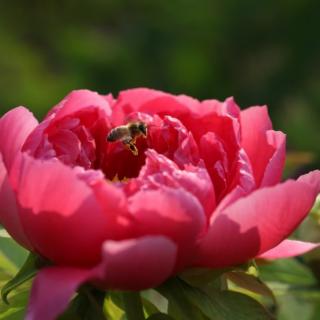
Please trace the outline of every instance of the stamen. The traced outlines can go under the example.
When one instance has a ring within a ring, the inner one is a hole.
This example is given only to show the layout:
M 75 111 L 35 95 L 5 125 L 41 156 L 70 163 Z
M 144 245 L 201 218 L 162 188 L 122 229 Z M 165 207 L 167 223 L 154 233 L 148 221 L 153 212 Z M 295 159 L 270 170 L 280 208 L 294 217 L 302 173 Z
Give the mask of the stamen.
M 119 179 L 118 172 L 113 178 L 111 181 L 112 182 L 125 182 L 129 181 L 129 178 L 125 177 L 124 177 L 121 179 Z

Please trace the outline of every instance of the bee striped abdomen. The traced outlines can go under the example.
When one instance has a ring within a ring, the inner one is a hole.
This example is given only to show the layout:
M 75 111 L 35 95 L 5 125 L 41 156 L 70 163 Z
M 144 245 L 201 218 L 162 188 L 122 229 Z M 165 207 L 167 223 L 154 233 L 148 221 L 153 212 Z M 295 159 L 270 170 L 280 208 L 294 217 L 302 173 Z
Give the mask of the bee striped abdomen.
M 128 131 L 129 130 L 125 127 L 120 126 L 120 127 L 115 128 L 110 131 L 107 137 L 107 141 L 113 142 L 119 140 L 120 140 L 125 136 L 127 135 Z

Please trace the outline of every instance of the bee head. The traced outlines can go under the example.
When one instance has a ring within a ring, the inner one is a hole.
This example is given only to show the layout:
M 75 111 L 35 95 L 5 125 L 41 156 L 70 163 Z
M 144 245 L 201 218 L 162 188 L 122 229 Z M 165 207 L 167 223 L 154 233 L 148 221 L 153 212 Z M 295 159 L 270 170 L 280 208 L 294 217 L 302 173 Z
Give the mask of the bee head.
M 142 132 L 144 136 L 147 136 L 147 125 L 145 123 L 141 122 L 138 124 L 138 127 L 140 131 L 141 132 Z

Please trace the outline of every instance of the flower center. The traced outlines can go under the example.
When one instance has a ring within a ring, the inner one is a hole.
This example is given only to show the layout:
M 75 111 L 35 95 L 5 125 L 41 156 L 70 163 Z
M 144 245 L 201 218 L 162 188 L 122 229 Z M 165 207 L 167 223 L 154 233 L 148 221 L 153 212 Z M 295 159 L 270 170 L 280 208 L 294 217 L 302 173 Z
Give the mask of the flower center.
M 129 137 L 124 140 L 118 139 L 117 141 L 107 142 L 107 144 L 101 169 L 104 173 L 107 179 L 114 181 L 121 181 L 138 176 L 141 168 L 145 162 L 145 156 L 144 152 L 148 147 L 148 139 L 139 136 L 133 141 L 129 140 Z
M 97 110 L 88 109 L 79 111 L 69 116 L 54 121 L 54 115 L 44 121 L 33 134 L 32 144 L 26 144 L 24 148 L 32 153 L 34 157 L 44 159 L 55 158 L 72 167 L 79 166 L 86 170 L 101 170 L 107 179 L 111 181 L 122 181 L 138 176 L 145 163 L 145 151 L 150 148 L 172 160 L 182 168 L 187 164 L 197 164 L 199 160 L 199 155 L 192 136 L 178 119 L 168 116 L 161 116 L 138 113 L 129 115 L 127 122 L 118 126 L 112 126 L 106 116 L 101 116 Z

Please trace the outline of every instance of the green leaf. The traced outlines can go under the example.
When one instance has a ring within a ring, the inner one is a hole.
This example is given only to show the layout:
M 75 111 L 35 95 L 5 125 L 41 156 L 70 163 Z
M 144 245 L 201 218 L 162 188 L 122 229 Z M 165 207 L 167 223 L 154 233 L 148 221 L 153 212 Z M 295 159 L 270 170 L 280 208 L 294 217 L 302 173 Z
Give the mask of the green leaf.
M 174 320 L 173 318 L 166 314 L 162 313 L 156 313 L 147 318 L 147 320 Z
M 17 272 L 17 270 L 21 267 L 25 260 L 28 254 L 27 250 L 26 250 L 16 243 L 13 239 L 6 237 L 0 237 L 0 255 L 6 257 L 9 262 L 13 265 L 15 270 L 14 270 L 13 274 Z M 0 269 L 1 267 L 3 265 L 0 265 Z
M 308 320 L 315 320 L 319 319 L 320 311 L 320 290 L 298 290 L 290 291 L 290 290 L 285 292 L 285 294 L 279 295 L 277 296 L 277 300 L 279 305 L 278 310 L 277 319 L 284 320 L 301 320 L 299 319 Z
M 170 280 L 158 288 L 160 293 L 167 297 L 169 304 L 173 304 L 171 311 L 169 308 L 169 315 L 170 315 L 177 319 L 205 319 L 224 320 L 243 319 L 268 320 L 272 319 L 272 315 L 268 313 L 264 307 L 255 300 L 241 293 L 228 291 L 221 291 L 216 289 L 210 288 L 210 294 L 196 287 L 193 287 L 180 279 L 176 278 Z
M 263 265 L 259 265 L 259 276 L 263 281 L 276 282 L 281 282 L 293 286 L 307 286 L 316 285 L 317 281 L 310 269 L 309 270 L 306 266 L 295 259 L 280 259 L 268 264 Z
M 198 298 L 196 292 L 202 292 L 194 287 L 189 286 L 189 285 L 178 278 L 172 278 L 167 281 L 162 285 L 156 289 L 157 291 L 168 299 L 168 314 L 175 319 L 195 320 L 199 320 L 208 319 L 200 310 L 196 305 L 195 298 Z M 203 301 L 202 303 L 204 304 L 207 302 Z M 214 312 L 214 310 L 211 311 Z
M 17 268 L 15 264 L 6 257 L 0 250 L 0 280 L 6 280 L 11 277 L 17 272 Z
M 123 319 L 124 315 L 124 310 L 123 310 L 116 305 L 112 300 L 110 296 L 108 296 L 105 301 L 104 306 L 104 312 L 107 317 L 107 319 L 114 320 L 118 320 Z
M 214 302 L 214 306 L 219 312 L 221 319 L 226 320 L 235 320 L 233 319 L 242 320 L 252 319 L 257 320 L 269 320 L 274 318 L 260 303 L 246 295 L 237 292 L 227 291 L 220 291 L 222 292 L 217 292 L 211 297 Z
M 159 310 L 153 303 L 146 299 L 142 297 L 142 300 L 144 312 L 145 316 L 149 316 L 153 314 L 159 313 Z
M 218 278 L 224 273 L 232 270 L 231 268 L 217 269 L 195 268 L 190 268 L 180 274 L 179 273 L 179 277 L 192 286 L 198 287 L 202 287 L 210 282 L 214 281 Z
M 15 276 L 14 278 L 13 278 L 5 284 L 1 291 L 1 297 L 3 301 L 7 304 L 9 303 L 7 298 L 9 293 L 13 290 L 21 285 L 25 282 L 34 277 L 40 267 L 41 267 L 46 264 L 36 255 L 32 253 L 30 253 L 27 259 L 22 267 Z
M 151 315 L 153 313 L 159 313 L 157 312 L 163 313 L 167 313 L 168 307 L 168 301 L 165 297 L 155 290 L 154 289 L 150 289 L 148 290 L 142 291 L 141 294 L 143 301 L 145 311 L 147 315 Z M 150 303 L 153 307 L 153 311 L 151 308 Z
M 271 298 L 274 303 L 276 302 L 273 294 L 270 288 L 258 278 L 252 275 L 248 274 L 244 272 L 240 272 L 234 271 L 236 272 L 230 272 L 226 273 L 226 277 L 236 285 L 249 291 L 253 292 L 257 294 Z
M 74 298 L 69 307 L 58 319 L 61 320 L 89 320 L 93 319 L 98 320 L 105 320 L 106 318 L 103 312 L 104 306 L 105 292 L 101 291 L 90 286 L 84 286 L 79 289 L 79 294 Z

